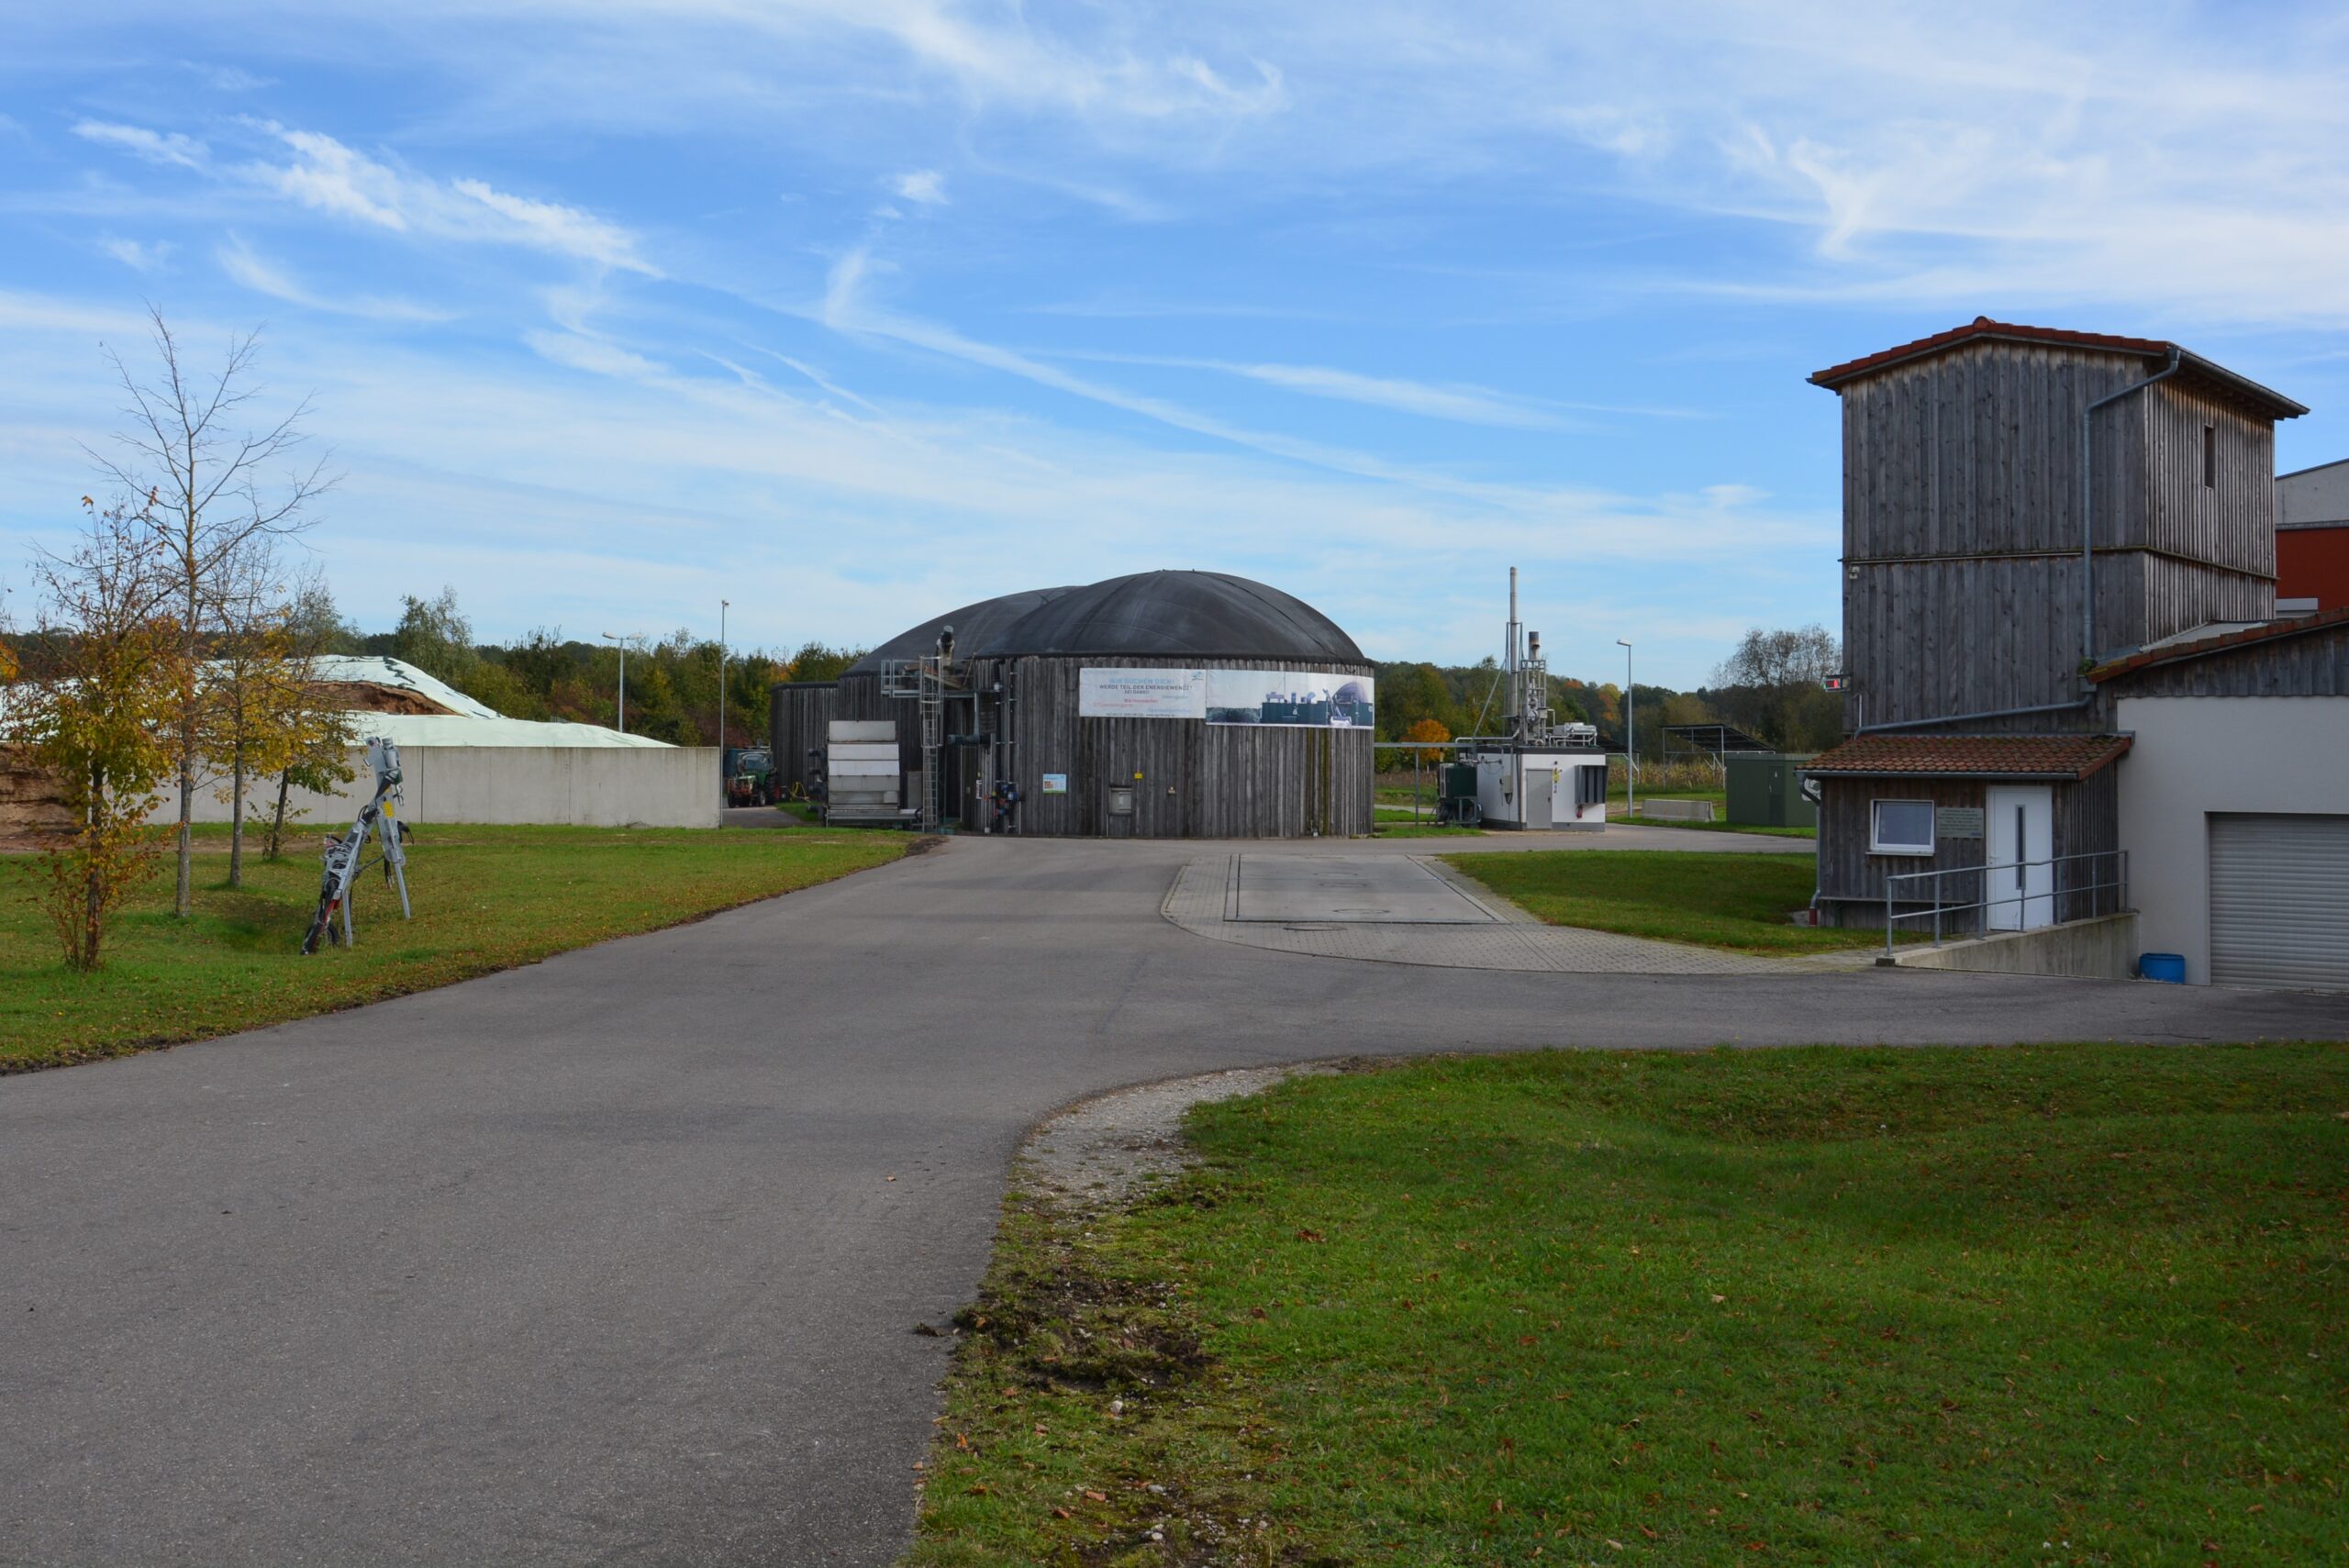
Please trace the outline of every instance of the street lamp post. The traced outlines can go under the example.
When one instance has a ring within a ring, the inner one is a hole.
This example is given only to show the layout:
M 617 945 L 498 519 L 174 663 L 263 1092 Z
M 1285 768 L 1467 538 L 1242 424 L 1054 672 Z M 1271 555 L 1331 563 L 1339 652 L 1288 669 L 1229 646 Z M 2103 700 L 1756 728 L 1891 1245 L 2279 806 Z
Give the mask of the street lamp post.
M 718 674 L 718 705 L 717 724 L 718 744 L 722 753 L 727 737 L 726 727 L 727 696 L 725 689 L 727 663 L 726 619 L 730 602 L 721 598 L 721 627 L 719 641 L 719 662 Z
M 615 643 L 619 658 L 619 668 L 618 695 L 618 728 L 622 734 L 626 733 L 625 719 L 625 662 L 627 646 L 633 634 L 629 635 L 604 633 L 600 637 Z
M 1631 641 L 1618 639 L 1618 645 L 1626 648 L 1626 681 L 1624 698 L 1626 725 L 1627 818 L 1636 816 L 1636 756 Z

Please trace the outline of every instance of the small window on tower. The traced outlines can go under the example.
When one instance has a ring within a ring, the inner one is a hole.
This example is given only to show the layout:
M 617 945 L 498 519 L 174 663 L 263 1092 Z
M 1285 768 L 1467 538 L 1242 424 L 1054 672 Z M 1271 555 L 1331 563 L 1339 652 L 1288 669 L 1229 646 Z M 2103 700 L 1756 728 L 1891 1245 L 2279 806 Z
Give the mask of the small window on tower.
M 2215 427 L 2207 424 L 2202 429 L 2202 481 L 2206 487 L 2215 487 Z

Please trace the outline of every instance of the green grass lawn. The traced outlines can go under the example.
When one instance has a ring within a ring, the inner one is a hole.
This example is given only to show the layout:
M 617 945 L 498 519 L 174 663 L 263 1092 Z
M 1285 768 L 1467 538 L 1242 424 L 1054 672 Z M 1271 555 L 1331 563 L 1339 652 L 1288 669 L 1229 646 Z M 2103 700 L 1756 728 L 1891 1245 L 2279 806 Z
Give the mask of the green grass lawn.
M 1193 1113 L 1205 1168 L 1130 1210 L 1074 1219 L 1014 1194 L 980 1301 L 967 1313 L 908 1563 L 927 1568 L 995 1564 L 1865 1564 L 2325 1562 L 2349 1552 L 2348 1296 L 2349 1047 L 2151 1048 L 2087 1045 L 2027 1049 L 1532 1054 L 1312 1079 Z
M 436 986 L 811 884 L 896 858 L 911 842 L 903 836 L 838 832 L 423 826 L 410 842 L 408 876 L 416 919 L 401 922 L 395 893 L 370 871 L 356 884 L 356 946 L 303 958 L 297 950 L 314 912 L 319 876 L 315 831 L 303 837 L 304 852 L 268 865 L 249 844 L 244 891 L 226 889 L 226 829 L 198 829 L 196 915 L 184 923 L 170 915 L 172 874 L 169 858 L 116 919 L 101 972 L 84 976 L 64 969 L 47 917 L 32 900 L 41 865 L 33 856 L 0 856 L 0 1073 L 42 1067 L 226 1033 Z
M 1816 867 L 1812 856 L 1789 853 L 1690 853 L 1669 851 L 1563 851 L 1447 857 L 1447 863 L 1492 888 L 1546 922 L 1762 953 L 1791 953 L 1831 951 L 1882 944 L 1882 930 L 1796 926 L 1788 923 L 1789 913 L 1807 906 L 1814 892 Z

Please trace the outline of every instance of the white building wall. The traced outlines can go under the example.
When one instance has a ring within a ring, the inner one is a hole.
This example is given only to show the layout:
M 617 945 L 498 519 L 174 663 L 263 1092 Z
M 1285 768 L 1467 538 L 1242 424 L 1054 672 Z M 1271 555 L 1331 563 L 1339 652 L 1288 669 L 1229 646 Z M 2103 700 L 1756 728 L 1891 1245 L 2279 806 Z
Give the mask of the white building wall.
M 2349 460 L 2344 460 L 2278 477 L 2276 482 L 2277 523 L 2281 526 L 2349 520 Z
M 401 746 L 404 781 L 400 815 L 410 822 L 716 828 L 720 821 L 720 753 L 716 748 L 625 748 L 454 747 Z M 356 778 L 330 797 L 295 790 L 288 805 L 302 815 L 303 833 L 345 828 L 374 788 L 362 747 L 351 753 Z M 231 812 L 223 789 L 203 789 L 196 795 L 195 816 L 199 822 L 227 822 Z M 263 826 L 275 806 L 275 786 L 273 781 L 257 781 L 248 794 L 248 820 Z M 176 820 L 176 797 L 167 800 L 153 820 Z
M 2181 954 L 2190 984 L 2209 983 L 2210 928 L 2208 815 L 2214 813 L 2301 813 L 2343 811 L 2349 789 L 2349 697 L 2123 697 L 2117 705 L 2117 728 L 2136 737 L 2118 777 L 2120 843 L 2129 853 L 2132 901 L 2140 912 L 2140 951 Z

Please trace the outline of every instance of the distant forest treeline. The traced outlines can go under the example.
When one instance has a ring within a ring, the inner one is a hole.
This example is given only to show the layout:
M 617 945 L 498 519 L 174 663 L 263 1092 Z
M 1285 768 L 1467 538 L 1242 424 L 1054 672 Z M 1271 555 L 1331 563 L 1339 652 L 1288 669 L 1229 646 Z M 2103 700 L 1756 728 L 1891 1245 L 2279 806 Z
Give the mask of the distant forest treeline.
M 1750 630 L 1707 685 L 1687 691 L 1640 683 L 1631 688 L 1637 753 L 1660 758 L 1666 751 L 1666 727 L 1728 723 L 1786 752 L 1823 751 L 1843 738 L 1841 697 L 1823 689 L 1820 679 L 1839 669 L 1840 649 L 1821 628 L 1788 630 Z M 1431 720 L 1448 737 L 1503 732 L 1508 698 L 1498 662 L 1489 657 L 1475 666 L 1442 666 L 1422 662 L 1395 662 L 1377 665 L 1376 723 L 1382 740 L 1425 739 L 1430 732 L 1413 727 Z M 1623 688 L 1615 683 L 1594 683 L 1552 675 L 1550 705 L 1557 719 L 1597 725 L 1607 751 L 1625 751 Z
M 370 634 L 339 617 L 329 597 L 314 589 L 297 606 L 302 643 L 323 651 L 394 657 L 406 661 L 508 717 L 617 725 L 619 653 L 612 642 L 565 638 L 559 629 L 540 629 L 512 644 L 477 643 L 451 589 L 430 599 L 408 597 L 395 628 Z M 1840 651 L 1831 635 L 1814 628 L 1748 632 L 1706 685 L 1687 692 L 1642 683 L 1633 687 L 1637 752 L 1645 758 L 1664 755 L 1665 727 L 1719 722 L 1733 725 L 1786 751 L 1816 751 L 1835 744 L 1843 735 L 1841 699 L 1821 688 L 1820 678 L 1839 669 Z M 718 643 L 682 629 L 629 645 L 627 662 L 627 728 L 630 732 L 686 746 L 717 744 Z M 1377 663 L 1377 729 L 1381 740 L 1431 739 L 1414 727 L 1431 720 L 1446 738 L 1502 730 L 1508 699 L 1497 661 L 1489 657 L 1472 666 L 1399 662 Z M 810 641 L 788 655 L 762 649 L 729 649 L 726 667 L 727 740 L 732 744 L 763 743 L 769 737 L 769 688 L 779 680 L 832 680 L 864 651 Z M 1559 720 L 1594 723 L 1608 751 L 1624 750 L 1622 687 L 1553 675 L 1550 705 Z

